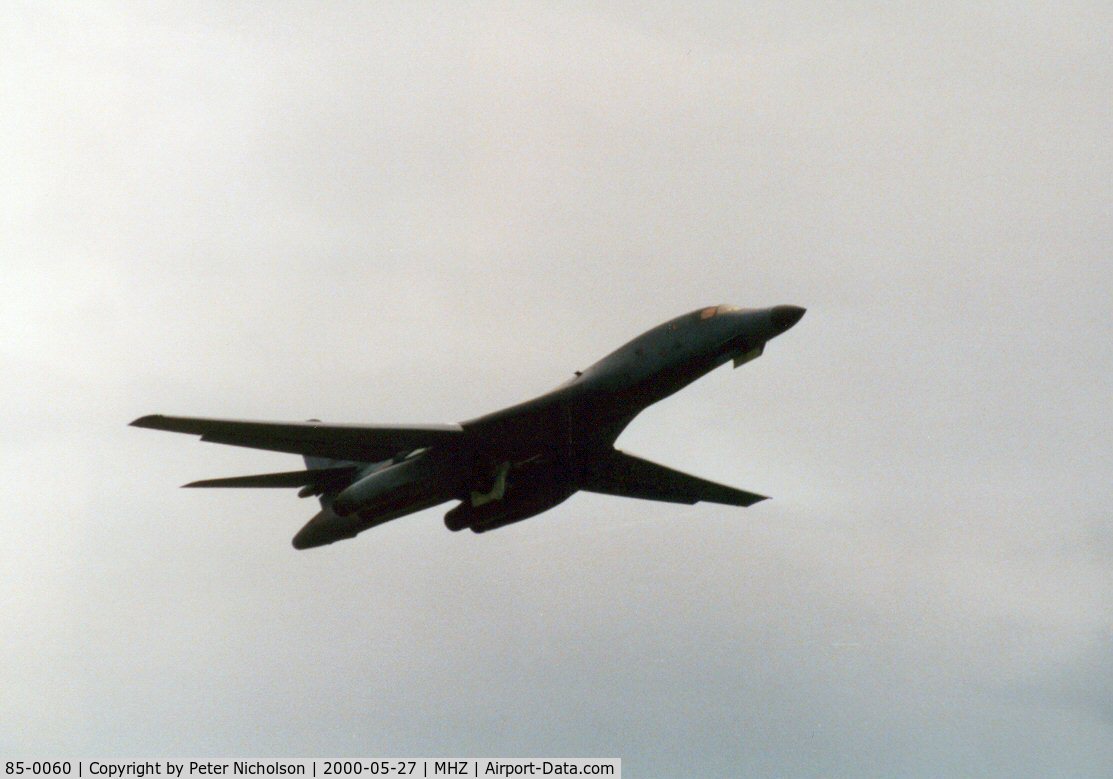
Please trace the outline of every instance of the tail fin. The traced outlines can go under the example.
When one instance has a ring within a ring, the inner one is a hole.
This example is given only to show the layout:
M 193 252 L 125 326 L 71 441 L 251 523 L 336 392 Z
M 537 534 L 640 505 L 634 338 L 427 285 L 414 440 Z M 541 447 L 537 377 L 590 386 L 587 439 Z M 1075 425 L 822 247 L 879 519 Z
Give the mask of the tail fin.
M 357 473 L 356 468 L 358 464 L 353 462 L 309 455 L 304 455 L 306 466 L 309 470 L 326 469 L 350 468 L 353 474 Z M 334 499 L 345 486 L 353 481 L 354 476 L 339 483 L 333 483 L 317 493 L 319 502 L 323 509 L 329 509 Z
M 310 455 L 304 455 L 304 459 L 307 469 L 314 470 L 347 466 L 352 464 L 347 461 L 343 461 L 330 458 L 321 457 Z
M 321 457 L 307 454 L 303 456 L 307 469 L 315 469 L 333 467 L 338 461 L 325 457 Z M 306 422 L 310 422 L 321 423 L 320 419 L 310 419 Z
M 359 464 L 353 461 L 343 460 L 305 454 L 303 458 L 307 468 L 311 470 L 342 467 L 351 467 Z M 335 488 L 325 490 L 319 494 L 318 498 L 323 509 L 328 509 L 340 490 Z M 306 422 L 321 423 L 320 419 L 310 419 Z

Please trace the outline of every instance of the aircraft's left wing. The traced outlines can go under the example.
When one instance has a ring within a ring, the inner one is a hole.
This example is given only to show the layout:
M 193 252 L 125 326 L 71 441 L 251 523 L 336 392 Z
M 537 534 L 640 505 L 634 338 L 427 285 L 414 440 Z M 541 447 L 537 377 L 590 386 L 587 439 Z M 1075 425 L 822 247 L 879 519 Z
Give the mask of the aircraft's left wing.
M 323 424 L 319 422 L 273 422 L 150 415 L 134 420 L 131 426 L 199 435 L 203 441 L 349 461 L 377 462 L 414 449 L 458 441 L 464 434 L 463 429 L 456 424 L 389 426 Z
M 764 496 L 706 480 L 615 450 L 607 458 L 590 469 L 580 486 L 584 490 L 612 495 L 678 503 L 692 504 L 702 501 L 739 506 L 749 506 L 766 499 Z

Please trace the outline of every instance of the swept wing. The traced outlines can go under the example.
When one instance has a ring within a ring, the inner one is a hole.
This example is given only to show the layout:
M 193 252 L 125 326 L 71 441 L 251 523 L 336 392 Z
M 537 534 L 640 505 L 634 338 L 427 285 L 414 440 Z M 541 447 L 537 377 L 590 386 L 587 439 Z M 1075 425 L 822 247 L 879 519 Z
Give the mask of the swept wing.
M 588 491 L 627 497 L 687 504 L 694 504 L 701 501 L 740 506 L 750 506 L 768 497 L 702 479 L 614 449 L 608 458 L 594 466 L 581 483 L 581 488 Z
M 391 426 L 326 424 L 319 422 L 273 422 L 150 415 L 132 421 L 131 426 L 199 435 L 204 441 L 332 459 L 365 462 L 381 461 L 415 449 L 459 441 L 464 434 L 463 429 L 456 424 Z

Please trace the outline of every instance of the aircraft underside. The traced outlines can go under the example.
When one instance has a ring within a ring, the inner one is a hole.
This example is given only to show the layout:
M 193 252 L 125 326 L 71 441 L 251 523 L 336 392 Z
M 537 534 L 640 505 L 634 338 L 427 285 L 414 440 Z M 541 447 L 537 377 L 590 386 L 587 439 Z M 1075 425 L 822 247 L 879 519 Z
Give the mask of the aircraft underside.
M 613 444 L 624 428 L 647 406 L 674 393 L 725 362 L 741 365 L 762 354 L 766 341 L 796 324 L 804 310 L 790 305 L 757 310 L 714 305 L 681 316 L 644 333 L 545 395 L 458 425 L 335 425 L 314 421 L 291 423 L 151 415 L 134 420 L 133 426 L 199 435 L 204 441 L 299 454 L 305 458 L 305 470 L 196 481 L 186 487 L 297 487 L 299 497 L 317 496 L 322 508 L 293 539 L 297 549 L 329 544 L 388 521 L 450 501 L 459 501 L 443 517 L 447 529 L 482 533 L 526 519 L 562 503 L 578 490 L 649 500 L 691 504 L 702 501 L 749 507 L 765 496 L 712 482 L 616 450 Z

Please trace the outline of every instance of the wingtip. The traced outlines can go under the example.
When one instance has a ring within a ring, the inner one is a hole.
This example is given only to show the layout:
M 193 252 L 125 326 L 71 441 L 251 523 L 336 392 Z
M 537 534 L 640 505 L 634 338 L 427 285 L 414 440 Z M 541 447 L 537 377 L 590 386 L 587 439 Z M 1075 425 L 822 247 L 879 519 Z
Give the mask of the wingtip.
M 129 426 L 140 427 L 140 428 L 151 427 L 159 419 L 161 415 L 146 415 L 138 418 L 129 423 Z

